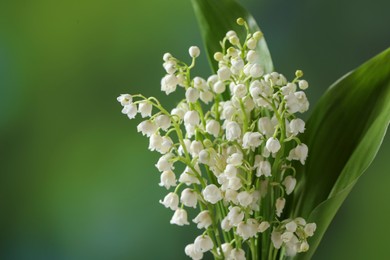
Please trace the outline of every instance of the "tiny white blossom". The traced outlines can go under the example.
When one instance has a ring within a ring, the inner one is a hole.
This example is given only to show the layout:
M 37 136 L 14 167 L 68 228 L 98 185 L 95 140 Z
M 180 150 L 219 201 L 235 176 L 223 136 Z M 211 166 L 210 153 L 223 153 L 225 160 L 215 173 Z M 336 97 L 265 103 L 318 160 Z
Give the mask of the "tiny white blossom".
M 245 207 L 249 206 L 252 202 L 253 199 L 251 194 L 250 193 L 246 191 L 243 191 L 239 193 L 238 192 L 237 199 L 239 202 L 241 206 Z
M 285 226 L 287 231 L 290 232 L 294 233 L 296 231 L 297 227 L 297 225 L 295 221 L 292 221 L 288 222 Z
M 197 193 L 192 190 L 188 188 L 187 188 L 183 190 L 181 194 L 180 200 L 185 206 L 190 207 L 196 208 L 197 202 Z
M 233 93 L 235 97 L 239 98 L 243 98 L 247 93 L 247 89 L 245 85 L 243 84 L 237 84 L 239 85 L 235 85 L 233 89 Z
M 242 237 L 244 241 L 256 235 L 258 226 L 258 222 L 254 219 L 252 218 L 248 218 L 244 223 L 244 221 L 238 224 L 237 229 L 237 234 Z
M 271 153 L 275 153 L 279 151 L 281 147 L 279 140 L 275 138 L 272 137 L 267 140 L 266 145 L 267 150 L 271 152 Z
M 298 160 L 300 161 L 302 165 L 304 165 L 308 155 L 308 147 L 304 144 L 303 143 L 290 150 L 289 155 L 287 158 L 289 160 Z
M 295 188 L 296 184 L 296 179 L 293 177 L 289 175 L 290 176 L 287 176 L 284 180 L 282 184 L 285 186 L 286 194 L 288 195 L 292 193 Z
M 262 221 L 259 225 L 257 231 L 258 229 L 258 232 L 262 233 L 266 231 L 270 226 L 269 222 L 265 221 Z
M 256 132 L 246 132 L 243 137 L 243 148 L 247 149 L 251 148 L 253 149 L 259 147 L 262 142 L 262 136 L 260 133 Z
M 219 68 L 217 72 L 218 76 L 221 81 L 224 81 L 229 79 L 231 75 L 231 72 L 229 68 L 227 67 L 222 67 L 220 68 Z
M 165 62 L 164 61 L 163 66 L 167 74 L 171 74 L 171 75 L 175 73 L 177 70 L 177 66 L 176 68 L 177 63 L 175 61 L 171 60 Z
M 193 126 L 199 125 L 200 118 L 198 112 L 196 111 L 190 110 L 192 111 L 187 111 L 184 116 L 184 120 L 185 124 L 187 124 Z
M 163 91 L 168 95 L 176 90 L 177 84 L 179 83 L 178 79 L 175 75 L 167 74 L 166 76 L 162 78 L 161 83 L 161 91 Z
M 259 132 L 268 137 L 271 137 L 274 133 L 275 129 L 273 124 L 270 118 L 268 117 L 263 117 L 258 120 L 258 124 L 257 124 Z
M 187 213 L 184 209 L 178 208 L 174 213 L 170 221 L 171 224 L 175 224 L 179 226 L 188 225 L 189 225 L 187 214 Z
M 243 249 L 239 248 L 236 248 L 232 249 L 232 250 L 228 259 L 235 260 L 246 260 L 245 253 Z
M 142 134 L 147 136 L 149 137 L 156 132 L 158 127 L 157 126 L 155 123 L 149 120 L 146 120 L 142 122 L 137 126 L 137 131 L 140 132 L 142 132 Z
M 246 58 L 249 63 L 254 63 L 257 59 L 257 55 L 256 51 L 252 50 L 251 50 L 247 52 L 247 54 Z
M 223 254 L 224 254 L 225 258 L 226 258 L 230 255 L 233 248 L 231 244 L 229 243 L 223 243 L 221 246 Z
M 189 49 L 189 53 L 192 58 L 195 58 L 199 56 L 200 54 L 200 49 L 196 46 L 191 46 Z
M 232 226 L 236 226 L 242 221 L 244 217 L 244 213 L 239 207 L 235 206 L 230 209 L 228 214 L 227 216 L 227 220 L 228 218 L 229 222 Z
M 162 154 L 167 154 L 165 153 L 169 152 L 173 145 L 173 142 L 170 137 L 166 136 L 163 136 L 161 140 L 161 145 L 155 149 Z
M 186 168 L 181 175 L 180 174 L 179 181 L 180 183 L 184 183 L 189 186 L 189 185 L 194 184 L 200 184 L 200 182 L 193 172 L 189 167 L 186 167 Z
M 160 158 L 155 166 L 157 167 L 157 168 L 160 172 L 172 170 L 173 166 L 173 163 L 169 161 L 172 157 L 172 155 L 171 154 L 167 154 L 160 157 Z
M 269 161 L 260 161 L 256 172 L 256 176 L 258 177 L 262 176 L 269 177 L 271 176 L 271 165 Z
M 279 218 L 280 217 L 282 213 L 285 206 L 285 202 L 286 202 L 284 198 L 281 197 L 277 199 L 275 204 L 276 210 L 276 214 Z
M 122 106 L 124 106 L 128 105 L 132 103 L 132 96 L 128 94 L 121 94 L 117 99 L 118 102 L 121 103 Z
M 236 190 L 236 191 L 240 189 L 242 187 L 242 183 L 241 179 L 237 177 L 232 177 L 234 178 L 229 178 L 228 183 L 228 184 L 227 188 L 229 189 Z
M 201 235 L 196 238 L 194 242 L 195 248 L 197 250 L 202 252 L 206 252 L 212 249 L 213 249 L 214 245 L 211 239 L 208 235 Z
M 195 246 L 193 243 L 188 245 L 185 248 L 185 254 L 194 260 L 199 260 L 203 258 L 203 252 L 196 250 Z
M 213 87 L 213 91 L 218 94 L 219 94 L 223 93 L 226 89 L 226 87 L 225 83 L 222 82 L 224 81 L 220 81 L 220 80 L 216 82 Z
M 281 233 L 277 231 L 274 229 L 271 234 L 271 240 L 273 244 L 276 249 L 280 249 L 281 245 L 282 247 L 283 241 L 281 237 Z
M 315 231 L 317 227 L 315 223 L 309 223 L 307 224 L 306 224 L 304 228 L 304 233 L 305 231 L 306 236 L 310 237 L 313 236 Z
M 215 204 L 223 198 L 220 190 L 216 185 L 212 184 L 206 186 L 204 190 L 203 189 L 202 194 L 205 200 L 213 204 Z
M 206 124 L 206 132 L 207 132 L 215 137 L 218 137 L 219 135 L 220 129 L 221 127 L 219 122 L 218 121 L 211 119 L 213 120 L 208 120 Z
M 185 94 L 187 102 L 190 103 L 194 103 L 199 99 L 200 93 L 198 89 L 190 87 L 190 88 L 187 89 Z
M 162 130 L 166 131 L 171 125 L 171 121 L 169 116 L 165 115 L 160 115 L 155 118 L 155 122 L 159 128 L 160 127 Z
M 233 226 L 231 225 L 229 220 L 228 217 L 225 217 L 221 222 L 221 229 L 227 232 L 229 232 Z
M 148 117 L 150 117 L 152 112 L 152 104 L 146 101 L 141 101 L 143 102 L 140 102 L 138 107 L 138 111 L 141 115 L 143 118 Z
M 298 83 L 300 89 L 304 90 L 308 88 L 309 85 L 307 81 L 305 80 L 300 80 Z
M 231 121 L 229 121 L 226 126 L 226 139 L 229 141 L 233 141 L 239 139 L 241 135 L 241 129 L 237 122 Z
M 225 196 L 224 198 L 226 201 L 231 202 L 235 204 L 238 204 L 238 200 L 237 198 L 238 194 L 237 191 L 231 189 L 227 189 L 225 192 Z
M 162 186 L 163 186 L 167 189 L 170 189 L 168 188 L 176 186 L 176 177 L 172 170 L 168 170 L 163 172 L 160 177 L 160 181 L 159 185 Z
M 164 200 L 160 200 L 160 203 L 164 205 L 167 208 L 169 208 L 173 210 L 177 210 L 178 209 L 179 199 L 178 195 L 172 192 L 169 192 L 164 198 Z
M 135 104 L 131 103 L 132 104 L 125 105 L 122 110 L 122 113 L 127 115 L 129 119 L 131 119 L 135 118 L 135 117 L 137 113 L 137 108 Z
M 308 245 L 307 241 L 303 241 L 300 246 L 299 252 L 305 252 L 309 250 L 309 243 Z
M 253 78 L 258 78 L 262 76 L 264 72 L 262 67 L 258 64 L 255 64 L 251 67 L 250 72 L 250 76 Z
M 198 155 L 204 148 L 204 147 L 202 143 L 202 142 L 194 140 L 194 141 L 191 142 L 190 148 L 190 152 L 193 157 Z
M 289 124 L 289 129 L 291 133 L 295 136 L 299 134 L 297 133 L 304 133 L 305 129 L 305 123 L 302 119 L 296 118 L 298 119 L 293 119 Z
M 292 232 L 287 232 L 289 231 L 285 232 L 281 235 L 281 238 L 284 243 L 286 243 L 293 239 L 294 235 Z
M 200 99 L 206 104 L 210 103 L 213 100 L 214 96 L 212 92 L 207 90 L 205 91 L 200 92 Z
M 197 228 L 200 229 L 204 228 L 206 229 L 210 226 L 212 225 L 212 220 L 208 210 L 203 210 L 205 211 L 201 211 L 193 220 L 193 222 L 197 224 Z
M 226 162 L 229 164 L 236 166 L 238 166 L 242 165 L 243 155 L 242 153 L 235 153 L 231 154 L 228 158 Z

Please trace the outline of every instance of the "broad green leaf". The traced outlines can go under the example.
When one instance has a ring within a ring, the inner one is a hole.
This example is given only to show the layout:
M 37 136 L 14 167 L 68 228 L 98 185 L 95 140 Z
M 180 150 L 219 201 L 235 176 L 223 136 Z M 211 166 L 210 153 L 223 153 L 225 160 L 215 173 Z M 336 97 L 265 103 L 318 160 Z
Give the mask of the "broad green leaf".
M 304 254 L 299 254 L 298 259 L 310 259 L 317 247 L 329 224 L 346 197 L 362 174 L 368 167 L 374 158 L 384 137 L 390 121 L 390 49 L 387 49 L 338 81 L 326 92 L 314 110 L 306 125 L 307 131 L 302 139 L 309 147 L 309 155 L 305 166 L 301 168 L 302 177 L 295 202 L 292 215 L 307 218 L 311 222 L 316 222 L 318 229 L 313 238 L 309 239 L 310 251 Z
M 240 38 L 241 39 L 245 39 L 246 33 L 244 28 L 237 25 L 236 20 L 240 17 L 244 18 L 248 23 L 251 33 L 260 30 L 253 17 L 239 4 L 234 0 L 192 0 L 193 7 L 198 20 L 203 40 L 206 47 L 209 61 L 214 72 L 217 70 L 217 63 L 213 58 L 214 53 L 221 50 L 220 41 L 224 38 L 226 33 L 230 30 L 235 30 Z M 264 37 L 257 44 L 256 52 L 258 53 L 258 63 L 263 66 L 266 73 L 269 73 L 273 71 L 273 66 L 271 56 Z

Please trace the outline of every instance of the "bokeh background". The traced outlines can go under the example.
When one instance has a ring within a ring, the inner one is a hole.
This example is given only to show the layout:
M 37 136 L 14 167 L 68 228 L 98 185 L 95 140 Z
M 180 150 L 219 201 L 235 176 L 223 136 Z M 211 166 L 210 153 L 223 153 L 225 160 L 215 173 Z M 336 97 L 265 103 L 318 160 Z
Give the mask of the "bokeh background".
M 147 1 L 127 0 L 71 0 L 63 1 L 41 0 L 0 0 L 0 254 L 0 260 L 58 260 L 185 259 L 183 248 L 199 233 L 193 228 L 181 228 L 168 224 L 172 213 L 157 203 L 167 192 L 158 186 L 159 175 L 154 165 L 159 155 L 147 151 L 147 140 L 136 133 L 136 126 L 141 119 L 130 121 L 120 113 L 121 108 L 115 99 L 120 93 L 143 93 L 148 96 L 158 96 L 167 107 L 172 107 L 177 96 L 166 97 L 160 93 L 160 79 L 163 75 L 162 54 L 168 51 L 187 61 L 187 48 L 192 45 L 201 45 L 201 40 L 190 2 L 181 0 L 151 0 Z M 371 57 L 390 46 L 390 2 L 386 0 L 362 1 L 332 0 L 320 1 L 245 0 L 241 2 L 250 9 L 263 29 L 277 69 L 291 78 L 296 69 L 302 69 L 311 86 L 308 93 L 312 106 L 332 82 Z M 390 163 L 390 139 L 388 135 L 374 162 L 352 192 L 335 219 L 314 259 L 388 259 L 388 242 L 390 211 Z M 198 75 L 205 76 L 210 72 L 204 55 L 197 69 Z

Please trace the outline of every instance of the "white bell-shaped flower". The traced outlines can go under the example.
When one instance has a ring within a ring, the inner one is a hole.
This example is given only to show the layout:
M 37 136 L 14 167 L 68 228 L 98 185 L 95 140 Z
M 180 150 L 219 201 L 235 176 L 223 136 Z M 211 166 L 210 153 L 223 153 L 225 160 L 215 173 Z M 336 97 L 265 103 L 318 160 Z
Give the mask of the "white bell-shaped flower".
M 226 88 L 226 86 L 224 82 L 220 80 L 216 82 L 213 86 L 213 90 L 216 94 L 220 94 L 224 92 L 225 92 Z
M 295 136 L 299 134 L 300 133 L 304 133 L 305 129 L 305 123 L 302 119 L 296 118 L 298 119 L 293 119 L 289 124 L 289 129 L 292 134 L 293 135 Z
M 125 106 L 131 104 L 133 99 L 132 100 L 132 96 L 129 94 L 121 94 L 118 98 L 117 96 L 117 100 L 120 104 L 121 103 L 122 106 Z
M 304 90 L 308 88 L 309 86 L 308 82 L 305 80 L 300 80 L 298 83 L 300 89 Z
M 149 117 L 151 116 L 152 110 L 152 105 L 151 103 L 146 101 L 142 101 L 141 103 L 140 101 L 138 108 L 138 112 L 141 114 L 142 118 Z
M 229 141 L 233 141 L 239 139 L 241 135 L 241 129 L 238 123 L 237 123 L 233 121 L 229 121 L 226 125 L 226 139 Z
M 266 147 L 269 152 L 274 153 L 278 152 L 280 150 L 281 146 L 279 140 L 273 137 L 272 137 L 268 139 L 266 143 Z
M 213 249 L 214 245 L 211 239 L 208 235 L 201 235 L 196 238 L 194 242 L 195 248 L 197 250 L 202 252 L 206 252 L 212 249 Z
M 228 163 L 226 164 L 232 164 L 230 165 L 238 166 L 242 165 L 243 158 L 243 154 L 241 153 L 234 153 L 232 154 L 228 157 L 226 162 Z
M 156 166 L 159 171 L 161 172 L 165 171 L 172 170 L 173 166 L 173 163 L 169 160 L 172 158 L 172 154 L 167 154 L 160 157 L 160 158 L 155 166 Z
M 236 98 L 243 98 L 247 93 L 247 89 L 245 85 L 243 84 L 238 84 L 234 86 L 233 93 Z
M 187 166 L 181 175 L 180 174 L 179 181 L 180 183 L 184 183 L 188 186 L 192 185 L 193 184 L 200 184 L 200 182 L 197 177 L 196 177 L 194 172 L 188 167 Z
M 251 194 L 250 193 L 246 191 L 243 191 L 239 193 L 238 192 L 237 199 L 241 206 L 245 207 L 249 206 L 252 202 L 253 199 Z
M 285 202 L 286 202 L 285 198 L 281 197 L 277 199 L 275 204 L 276 210 L 276 214 L 279 218 L 280 217 L 282 213 L 285 206 Z
M 283 241 L 281 237 L 281 232 L 277 231 L 274 229 L 271 234 L 271 240 L 273 244 L 276 249 L 280 249 L 281 245 L 282 247 Z
M 195 46 L 191 46 L 189 49 L 189 55 L 193 58 L 195 58 L 199 56 L 200 55 L 200 51 L 199 47 Z
M 261 161 L 260 160 L 259 165 L 256 171 L 256 176 L 258 177 L 262 176 L 269 177 L 271 176 L 271 165 L 269 161 Z
M 220 80 L 222 81 L 226 81 L 226 80 L 230 79 L 231 74 L 232 74 L 229 68 L 227 67 L 220 67 L 217 72 L 217 74 Z
M 261 117 L 257 122 L 257 126 L 259 130 L 259 132 L 268 137 L 270 137 L 274 134 L 275 128 L 274 124 L 272 123 L 271 118 L 267 117 Z
M 200 93 L 198 89 L 191 87 L 187 89 L 185 94 L 187 102 L 190 103 L 194 103 L 199 99 L 200 95 Z
M 289 175 L 290 176 L 287 176 L 284 180 L 282 184 L 285 186 L 286 194 L 288 195 L 292 193 L 295 188 L 296 184 L 296 179 L 293 177 Z
M 171 125 L 171 121 L 169 116 L 165 115 L 160 115 L 155 118 L 155 122 L 159 128 L 160 127 L 162 130 L 166 131 Z
M 221 229 L 225 231 L 225 232 L 229 232 L 233 226 L 231 225 L 229 220 L 228 217 L 225 217 L 221 222 Z
M 197 193 L 192 190 L 193 189 L 187 188 L 183 190 L 181 194 L 180 200 L 185 206 L 190 207 L 196 208 L 197 202 Z
M 192 111 L 187 111 L 184 116 L 184 123 L 192 126 L 196 126 L 199 125 L 200 118 L 198 112 L 196 111 L 190 110 Z
M 207 90 L 203 91 L 201 91 L 200 94 L 200 99 L 206 104 L 210 103 L 213 100 L 214 96 L 212 92 Z
M 165 92 L 168 95 L 176 90 L 177 84 L 179 83 L 178 79 L 175 75 L 171 74 L 167 74 L 166 76 L 162 78 L 161 83 L 161 91 Z
M 165 206 L 167 208 L 169 208 L 173 210 L 177 210 L 178 209 L 179 199 L 178 195 L 172 192 L 169 192 L 164 198 L 164 200 L 160 200 L 159 202 Z
M 264 72 L 264 71 L 261 65 L 257 64 L 253 64 L 253 65 L 250 70 L 250 76 L 253 78 L 258 78 L 262 76 Z
M 189 225 L 187 214 L 187 213 L 184 209 L 178 208 L 174 213 L 170 221 L 171 224 L 175 224 L 179 226 L 188 225 Z
M 257 148 L 262 142 L 262 136 L 260 133 L 256 132 L 248 132 L 244 134 L 243 139 L 243 148 L 248 149 L 250 148 L 253 149 Z
M 163 172 L 160 177 L 160 181 L 159 186 L 163 186 L 167 189 L 169 189 L 171 187 L 175 187 L 177 182 L 176 177 L 173 171 L 169 170 Z
M 142 133 L 142 134 L 147 136 L 148 137 L 149 137 L 156 132 L 158 128 L 156 124 L 153 122 L 149 120 L 146 120 L 142 122 L 137 126 L 137 131 Z
M 197 224 L 197 228 L 200 229 L 204 228 L 206 229 L 210 226 L 212 225 L 212 220 L 208 210 L 203 210 L 205 211 L 201 211 L 193 220 L 193 222 Z
M 315 231 L 317 227 L 315 223 L 309 223 L 305 225 L 304 230 L 305 233 L 307 237 L 309 237 L 313 236 Z
M 206 132 L 207 132 L 215 137 L 218 137 L 219 135 L 220 129 L 221 127 L 219 122 L 218 121 L 211 119 L 213 120 L 208 120 L 206 124 Z
M 227 216 L 227 218 L 232 226 L 236 226 L 242 221 L 244 217 L 244 212 L 237 206 L 233 206 L 235 207 L 230 208 L 229 212 Z
M 290 232 L 294 233 L 296 231 L 297 227 L 297 225 L 295 221 L 292 221 L 288 222 L 285 226 L 285 227 L 288 232 Z
M 137 110 L 137 106 L 135 104 L 131 103 L 132 104 L 125 105 L 122 110 L 122 114 L 126 114 L 127 115 L 129 119 L 131 119 L 135 118 L 136 115 L 138 111 Z
M 237 234 L 242 237 L 244 241 L 256 235 L 258 226 L 258 222 L 254 219 L 252 218 L 248 218 L 244 223 L 244 221 L 238 224 L 237 229 Z
M 190 258 L 194 260 L 198 260 L 203 259 L 203 252 L 196 250 L 195 246 L 193 243 L 188 245 L 185 248 L 185 254 L 190 257 Z
M 265 232 L 270 226 L 270 223 L 266 221 L 262 221 L 259 225 L 257 231 L 261 233 Z
M 167 154 L 165 153 L 169 152 L 173 145 L 173 142 L 170 137 L 166 136 L 164 136 L 163 138 L 162 136 L 161 142 L 162 140 L 160 147 L 159 146 L 156 150 L 162 154 Z
M 228 258 L 226 259 L 237 260 L 246 260 L 245 253 L 245 251 L 243 249 L 239 248 L 233 248 Z
M 208 184 L 202 192 L 203 198 L 207 201 L 213 204 L 215 204 L 223 198 L 222 196 L 222 192 L 220 190 L 216 185 L 212 184 L 209 185 Z
M 149 145 L 148 149 L 152 151 L 157 150 L 159 150 L 163 141 L 162 137 L 157 133 L 151 135 L 149 141 Z

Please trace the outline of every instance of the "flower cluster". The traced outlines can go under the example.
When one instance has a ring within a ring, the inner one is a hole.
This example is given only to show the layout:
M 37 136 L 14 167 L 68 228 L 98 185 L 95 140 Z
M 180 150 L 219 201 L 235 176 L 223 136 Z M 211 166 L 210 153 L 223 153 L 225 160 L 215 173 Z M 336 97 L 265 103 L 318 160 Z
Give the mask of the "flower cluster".
M 305 132 L 305 122 L 294 115 L 305 112 L 310 106 L 303 90 L 309 87 L 307 81 L 301 79 L 303 75 L 302 71 L 297 71 L 294 79 L 290 82 L 280 73 L 274 72 L 265 74 L 262 66 L 258 63 L 257 44 L 262 36 L 261 32 L 250 33 L 246 22 L 241 18 L 236 21 L 247 29 L 247 38 L 242 42 L 235 31 L 229 31 L 221 43 L 221 52 L 215 53 L 214 57 L 218 64 L 218 72 L 207 79 L 199 77 L 192 78 L 190 73 L 200 52 L 199 48 L 194 46 L 188 50 L 193 62 L 189 66 L 168 53 L 163 56 L 163 66 L 167 74 L 161 80 L 161 90 L 168 95 L 180 88 L 184 90 L 185 96 L 170 113 L 153 97 L 147 98 L 141 95 L 122 94 L 117 98 L 123 107 L 122 113 L 133 119 L 138 112 L 145 120 L 138 125 L 137 130 L 150 139 L 149 150 L 159 152 L 162 156 L 155 165 L 161 173 L 161 181 L 159 185 L 169 190 L 173 188 L 160 203 L 174 211 L 170 223 L 181 226 L 190 224 L 186 207 L 199 209 L 199 213 L 192 220 L 202 232 L 194 241 L 185 247 L 185 254 L 194 259 L 202 259 L 204 253 L 210 251 L 216 259 L 245 259 L 251 255 L 252 259 L 259 259 L 263 248 L 270 248 L 273 257 L 284 255 L 292 256 L 299 252 L 305 252 L 310 247 L 306 239 L 314 234 L 316 227 L 315 223 L 308 223 L 302 218 L 287 218 L 282 214 L 288 197 L 295 190 L 297 173 L 293 165 L 293 160 L 304 164 L 308 154 L 308 147 L 300 141 L 298 134 Z M 185 170 L 179 174 L 174 172 L 174 164 L 185 164 Z

